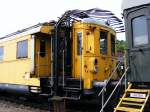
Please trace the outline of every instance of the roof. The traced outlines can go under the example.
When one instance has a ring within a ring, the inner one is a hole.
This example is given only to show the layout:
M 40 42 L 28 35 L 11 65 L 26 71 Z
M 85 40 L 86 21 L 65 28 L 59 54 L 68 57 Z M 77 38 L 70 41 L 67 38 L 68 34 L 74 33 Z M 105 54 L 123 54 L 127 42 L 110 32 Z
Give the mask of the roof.
M 16 31 L 16 32 L 3 36 L 5 37 L 0 37 L 0 43 L 2 41 L 9 40 L 10 38 L 10 40 L 14 38 L 27 35 L 32 34 L 34 34 L 40 32 L 45 33 L 49 33 L 49 30 L 51 29 L 47 28 L 49 29 L 48 31 L 46 27 L 50 27 L 49 26 L 54 24 L 51 22 L 49 23 L 40 23 L 38 24 L 24 29 Z
M 128 9 L 134 7 L 141 5 L 148 4 L 150 3 L 150 0 L 123 0 L 122 5 L 122 10 Z

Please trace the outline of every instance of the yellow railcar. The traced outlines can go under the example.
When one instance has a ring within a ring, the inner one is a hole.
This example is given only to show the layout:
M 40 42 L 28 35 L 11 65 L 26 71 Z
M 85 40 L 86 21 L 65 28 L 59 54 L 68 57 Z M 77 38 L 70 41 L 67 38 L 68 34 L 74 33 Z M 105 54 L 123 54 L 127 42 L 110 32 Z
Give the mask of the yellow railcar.
M 26 29 L 22 30 L 16 32 L 1 38 L 0 41 L 0 87 L 4 89 L 5 90 L 14 90 L 16 91 L 30 93 L 28 92 L 39 93 L 46 91 L 42 88 L 41 90 L 41 87 L 45 86 L 45 80 L 49 78 L 51 73 L 51 44 L 52 30 L 54 29 L 53 25 L 49 23 L 44 23 L 46 24 L 40 24 L 30 27 Z
M 101 88 L 106 85 L 106 81 L 110 76 L 113 70 L 115 69 L 117 61 L 116 58 L 116 45 L 115 47 L 116 39 L 116 32 L 104 21 L 100 20 L 100 21 L 90 18 L 79 20 L 68 21 L 68 17 L 67 20 L 58 21 L 56 24 L 50 23 L 39 24 L 17 32 L 11 34 L 4 37 L 0 39 L 0 88 L 9 89 L 17 91 L 23 91 L 37 93 L 46 93 L 55 92 L 64 97 L 71 98 L 75 96 L 79 98 L 83 94 L 95 94 L 94 88 L 102 89 Z M 112 78 L 117 80 L 117 75 Z

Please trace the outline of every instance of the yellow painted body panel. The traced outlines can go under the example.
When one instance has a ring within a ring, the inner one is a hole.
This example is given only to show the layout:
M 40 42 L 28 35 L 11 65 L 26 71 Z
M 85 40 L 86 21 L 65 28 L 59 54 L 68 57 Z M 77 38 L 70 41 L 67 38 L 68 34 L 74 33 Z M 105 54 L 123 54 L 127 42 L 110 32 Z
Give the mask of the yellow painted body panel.
M 73 65 L 72 73 L 73 77 L 78 78 L 80 78 L 81 73 L 84 84 L 84 89 L 91 89 L 93 85 L 92 85 L 94 80 L 97 81 L 102 81 L 107 80 L 113 70 L 116 66 L 116 61 L 115 56 L 111 56 L 111 43 L 110 34 L 116 35 L 114 31 L 112 29 L 105 26 L 94 24 L 77 22 L 73 24 L 73 45 L 72 52 L 73 50 L 72 67 Z M 107 48 L 107 55 L 104 55 L 100 54 L 100 31 L 104 31 L 108 32 L 108 37 L 107 43 L 108 41 Z M 78 32 L 82 33 L 82 55 L 77 55 L 77 33 L 80 33 Z M 98 64 L 97 66 L 98 70 L 95 74 L 94 69 L 94 62 L 95 58 L 98 62 Z M 82 59 L 82 64 L 81 62 Z M 115 76 L 114 78 L 116 78 Z
M 46 25 L 42 27 L 40 31 L 41 32 L 47 34 L 52 34 L 52 30 L 54 30 L 54 26 Z
M 30 74 L 31 56 L 31 35 L 29 35 L 22 37 L 18 37 L 12 40 L 7 41 L 2 43 L 0 43 L 0 46 L 3 46 L 4 50 L 4 57 L 2 62 L 0 62 L 0 83 L 17 84 L 26 85 L 30 85 L 39 86 L 40 84 L 39 80 L 35 78 L 30 78 Z M 28 58 L 20 59 L 16 59 L 17 49 L 17 41 L 28 40 Z

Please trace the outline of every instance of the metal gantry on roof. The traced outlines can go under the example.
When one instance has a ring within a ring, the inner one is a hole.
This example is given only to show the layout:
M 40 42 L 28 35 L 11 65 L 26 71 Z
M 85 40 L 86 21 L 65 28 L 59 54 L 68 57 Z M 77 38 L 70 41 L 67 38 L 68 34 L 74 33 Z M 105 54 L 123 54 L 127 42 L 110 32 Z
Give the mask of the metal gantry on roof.
M 66 16 L 66 20 L 68 20 L 68 18 L 73 19 L 78 19 L 76 20 L 87 18 L 92 18 L 96 20 L 105 20 L 105 21 L 107 25 L 112 27 L 117 33 L 120 33 L 125 32 L 123 21 L 115 15 L 115 14 L 108 10 L 105 10 L 97 8 L 92 8 L 94 9 L 84 10 L 78 10 L 78 9 L 65 12 L 70 16 Z

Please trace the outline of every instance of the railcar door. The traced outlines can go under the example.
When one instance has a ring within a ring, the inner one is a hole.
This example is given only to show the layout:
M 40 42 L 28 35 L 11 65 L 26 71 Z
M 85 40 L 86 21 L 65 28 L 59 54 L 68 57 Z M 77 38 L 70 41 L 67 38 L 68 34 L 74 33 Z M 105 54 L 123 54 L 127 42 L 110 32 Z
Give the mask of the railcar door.
M 51 63 L 50 61 L 51 57 L 50 53 L 51 55 L 51 39 L 48 34 L 47 36 L 45 35 L 38 35 L 36 38 L 35 42 L 36 42 L 35 46 L 36 54 L 35 52 L 36 56 L 35 54 L 36 58 L 35 57 L 36 61 L 36 75 L 39 77 L 46 77 L 50 76 L 50 67 L 51 69 L 50 65 Z
M 80 77 L 80 76 L 82 73 L 81 69 L 82 71 L 81 65 L 82 67 L 82 61 L 81 63 L 82 59 L 82 54 L 83 56 L 82 51 L 83 44 L 82 46 L 83 37 L 83 33 L 81 32 L 77 32 L 75 35 L 74 46 L 75 44 L 74 54 L 75 58 L 73 59 L 75 59 L 73 64 L 75 64 L 74 67 L 75 65 L 75 70 L 73 74 L 79 77 Z
M 144 7 L 140 9 L 138 9 L 135 11 L 131 11 L 131 14 L 130 11 L 126 19 L 128 19 L 127 26 L 127 40 L 129 47 L 128 45 L 129 50 L 128 53 L 129 65 L 131 69 L 131 73 L 129 75 L 129 81 L 138 82 L 150 82 L 150 46 L 150 33 L 147 31 L 150 29 L 149 10 L 148 8 Z

